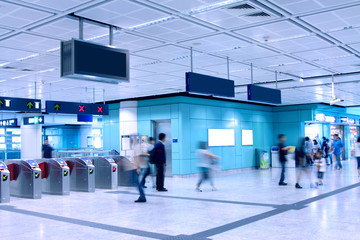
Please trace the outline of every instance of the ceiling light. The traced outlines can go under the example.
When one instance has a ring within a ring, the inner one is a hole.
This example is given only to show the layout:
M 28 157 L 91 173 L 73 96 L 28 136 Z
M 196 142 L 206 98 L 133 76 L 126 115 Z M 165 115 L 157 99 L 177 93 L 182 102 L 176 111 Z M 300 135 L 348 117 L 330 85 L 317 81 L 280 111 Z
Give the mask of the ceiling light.
M 50 72 L 55 70 L 55 68 L 52 68 L 48 69 L 39 71 L 39 73 L 41 73 Z
M 0 80 L 0 82 L 5 82 L 7 80 Z
M 0 66 L 0 67 L 10 64 L 10 62 L 3 62 L 5 63 L 1 63 Z
M 10 79 L 18 79 L 29 75 L 21 75 L 19 76 L 13 77 Z
M 304 82 L 304 79 L 302 78 L 299 79 L 300 82 Z
M 40 55 L 39 53 L 36 53 L 25 57 L 16 59 L 16 61 L 23 61 L 36 57 Z
M 52 53 L 56 52 L 60 50 L 60 47 L 55 47 L 57 48 L 50 49 L 45 52 Z
M 175 19 L 175 17 L 173 16 L 170 16 L 166 17 L 155 20 L 144 23 L 127 28 L 131 30 L 136 30 L 142 28 L 153 25 L 165 22 Z

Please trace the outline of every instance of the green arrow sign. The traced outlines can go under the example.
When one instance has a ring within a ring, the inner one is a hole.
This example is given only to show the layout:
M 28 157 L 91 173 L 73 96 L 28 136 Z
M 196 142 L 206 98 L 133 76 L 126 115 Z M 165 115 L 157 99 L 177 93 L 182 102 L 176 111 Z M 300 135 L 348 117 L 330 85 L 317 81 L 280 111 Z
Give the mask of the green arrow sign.
M 32 102 L 28 102 L 27 105 L 27 107 L 30 109 L 34 107 L 32 106 L 34 106 Z
M 0 107 L 4 106 L 3 105 L 3 101 L 1 99 L 0 101 Z
M 54 107 L 55 110 L 58 111 L 60 110 L 60 105 L 58 104 L 57 103 Z

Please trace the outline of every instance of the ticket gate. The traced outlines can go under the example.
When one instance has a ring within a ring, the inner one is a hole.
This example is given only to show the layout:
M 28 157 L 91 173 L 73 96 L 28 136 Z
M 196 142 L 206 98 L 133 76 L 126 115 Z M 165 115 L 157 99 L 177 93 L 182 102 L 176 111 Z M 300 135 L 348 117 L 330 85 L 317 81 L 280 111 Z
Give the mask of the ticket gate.
M 41 170 L 35 160 L 6 160 L 5 162 L 10 172 L 10 195 L 18 197 L 31 198 L 36 199 L 40 199 L 42 194 Z
M 133 164 L 134 163 L 131 163 L 129 159 L 123 156 L 117 155 L 116 155 L 109 156 L 114 160 L 118 167 L 118 186 L 135 186 L 133 174 L 134 169 Z
M 95 167 L 90 159 L 86 158 L 66 158 L 63 160 L 65 160 L 67 164 L 70 169 L 70 190 L 74 191 L 93 192 L 95 191 Z
M 40 159 L 36 160 L 42 172 L 42 192 L 45 193 L 61 195 L 70 195 L 70 170 L 65 161 L 61 159 Z
M 0 161 L 0 203 L 6 203 L 10 202 L 10 173 L 6 165 L 3 161 Z
M 97 188 L 112 189 L 116 189 L 118 184 L 118 172 L 117 174 L 118 167 L 114 160 L 110 157 L 106 157 L 100 156 L 98 157 L 91 157 L 90 159 L 92 160 L 96 170 L 95 173 L 95 187 Z

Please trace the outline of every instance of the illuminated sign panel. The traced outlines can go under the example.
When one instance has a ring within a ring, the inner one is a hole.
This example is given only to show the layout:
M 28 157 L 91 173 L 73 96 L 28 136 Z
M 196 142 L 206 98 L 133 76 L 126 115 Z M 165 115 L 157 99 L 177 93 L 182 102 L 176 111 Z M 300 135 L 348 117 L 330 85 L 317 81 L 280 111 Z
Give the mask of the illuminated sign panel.
M 0 97 L 0 111 L 13 111 L 32 112 L 41 112 L 41 100 L 37 99 L 17 98 L 4 97 Z
M 0 120 L 0 127 L 14 127 L 18 126 L 17 119 L 15 118 L 13 119 L 8 119 Z
M 46 112 L 49 113 L 55 113 L 72 114 L 76 114 L 97 115 L 107 115 L 109 114 L 109 110 L 108 105 L 104 104 L 79 103 L 75 102 L 71 102 L 51 101 L 46 101 Z
M 23 120 L 23 124 L 26 125 L 33 125 L 44 124 L 44 116 L 35 116 L 31 117 L 24 117 Z

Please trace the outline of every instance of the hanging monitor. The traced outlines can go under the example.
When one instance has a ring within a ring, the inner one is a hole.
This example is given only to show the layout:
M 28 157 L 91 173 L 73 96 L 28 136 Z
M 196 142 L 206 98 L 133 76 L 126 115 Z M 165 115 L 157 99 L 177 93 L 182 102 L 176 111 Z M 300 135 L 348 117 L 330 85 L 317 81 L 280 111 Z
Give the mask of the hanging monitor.
M 129 81 L 129 54 L 128 50 L 124 50 L 75 39 L 71 39 L 73 40 L 61 42 L 61 77 L 73 78 L 78 79 L 116 84 L 125 81 Z
M 275 104 L 281 104 L 281 91 L 277 89 L 267 88 L 252 84 L 248 84 L 250 85 L 247 85 L 248 96 L 248 100 L 266 103 Z
M 234 81 L 216 77 L 200 74 L 191 72 L 187 72 L 186 75 L 186 91 L 196 93 L 207 94 L 216 96 L 233 97 L 235 96 L 234 85 Z

